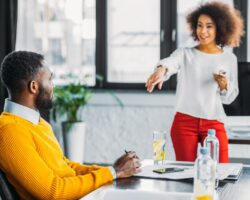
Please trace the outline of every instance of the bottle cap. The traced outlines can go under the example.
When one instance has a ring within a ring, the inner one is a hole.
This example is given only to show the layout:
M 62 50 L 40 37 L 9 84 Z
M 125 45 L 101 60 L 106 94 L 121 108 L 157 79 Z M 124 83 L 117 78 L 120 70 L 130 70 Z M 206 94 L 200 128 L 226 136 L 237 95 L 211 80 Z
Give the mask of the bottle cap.
M 208 129 L 208 130 L 207 134 L 213 136 L 215 136 L 216 132 L 215 129 Z
M 205 155 L 206 155 L 210 152 L 209 151 L 207 147 L 201 147 L 200 150 L 200 154 Z

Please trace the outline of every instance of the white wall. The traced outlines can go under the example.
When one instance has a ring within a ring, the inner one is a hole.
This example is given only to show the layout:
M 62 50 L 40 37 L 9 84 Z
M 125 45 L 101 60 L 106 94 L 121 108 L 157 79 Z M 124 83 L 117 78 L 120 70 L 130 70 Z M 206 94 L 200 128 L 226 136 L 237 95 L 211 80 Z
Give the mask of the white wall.
M 175 95 L 166 93 L 156 94 L 149 94 L 140 92 L 142 93 L 117 93 L 117 96 L 123 101 L 124 107 L 119 106 L 109 93 L 95 93 L 90 102 L 80 113 L 82 118 L 86 120 L 87 126 L 85 144 L 85 156 L 84 161 L 88 163 L 113 163 L 116 158 L 124 152 L 124 149 L 137 151 L 141 159 L 152 158 L 152 132 L 155 130 L 166 130 L 168 134 L 173 120 L 174 114 Z M 229 150 L 230 157 L 249 157 L 250 147 L 248 146 L 244 146 L 230 145 Z M 176 159 L 175 158 L 170 136 L 168 137 L 166 158 L 172 160 Z M 59 125 L 57 124 L 53 129 L 58 129 Z
M 137 93 L 121 94 L 117 94 L 124 104 L 124 107 L 119 106 L 115 100 L 110 96 L 112 95 L 105 93 L 107 94 L 95 94 L 90 103 L 83 112 L 83 118 L 85 118 L 87 123 L 87 137 L 85 151 L 85 162 L 98 162 L 111 163 L 126 150 L 133 150 L 137 152 L 142 159 L 147 158 L 152 158 L 152 132 L 155 130 L 166 130 L 168 134 L 173 117 L 173 103 L 176 95 L 168 95 Z M 174 159 L 174 155 L 170 137 L 167 142 L 167 157 L 170 159 Z

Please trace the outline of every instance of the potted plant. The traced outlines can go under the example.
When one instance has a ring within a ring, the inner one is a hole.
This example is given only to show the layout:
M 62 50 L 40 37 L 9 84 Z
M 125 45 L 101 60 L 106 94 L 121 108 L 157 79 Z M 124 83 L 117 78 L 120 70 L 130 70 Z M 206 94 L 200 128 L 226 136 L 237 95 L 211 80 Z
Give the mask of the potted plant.
M 54 106 L 52 111 L 53 119 L 56 120 L 60 116 L 66 117 L 66 120 L 62 122 L 63 140 L 65 153 L 67 157 L 71 160 L 77 161 L 83 163 L 84 153 L 85 131 L 85 122 L 78 117 L 78 113 L 79 109 L 87 104 L 91 96 L 91 91 L 85 82 L 77 77 L 70 74 L 66 76 L 64 80 L 67 80 L 68 84 L 56 86 L 54 90 Z

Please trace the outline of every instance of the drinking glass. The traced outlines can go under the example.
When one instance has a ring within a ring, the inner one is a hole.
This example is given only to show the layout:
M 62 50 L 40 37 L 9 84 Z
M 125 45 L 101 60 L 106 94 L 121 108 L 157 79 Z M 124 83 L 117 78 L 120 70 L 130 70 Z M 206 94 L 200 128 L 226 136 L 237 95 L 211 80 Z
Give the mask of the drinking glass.
M 153 150 L 154 154 L 153 155 L 154 165 L 160 165 L 164 164 L 166 153 L 166 135 L 167 135 L 165 131 L 154 131 L 153 134 Z

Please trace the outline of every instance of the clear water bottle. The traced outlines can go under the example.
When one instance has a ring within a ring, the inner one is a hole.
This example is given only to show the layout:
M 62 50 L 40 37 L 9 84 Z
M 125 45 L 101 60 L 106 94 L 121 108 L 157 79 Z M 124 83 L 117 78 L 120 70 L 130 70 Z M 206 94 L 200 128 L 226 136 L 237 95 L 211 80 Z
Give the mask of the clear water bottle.
M 204 141 L 204 147 L 207 147 L 208 148 L 210 153 L 210 157 L 213 159 L 216 164 L 219 163 L 219 142 L 216 136 L 216 131 L 213 129 L 209 129 L 207 133 L 207 136 Z
M 215 163 L 211 158 L 209 154 L 208 148 L 204 147 L 200 148 L 200 153 L 198 158 L 196 159 L 195 164 L 194 188 L 194 199 L 197 200 L 215 200 L 215 195 L 216 197 L 215 190 L 215 180 L 216 174 Z

